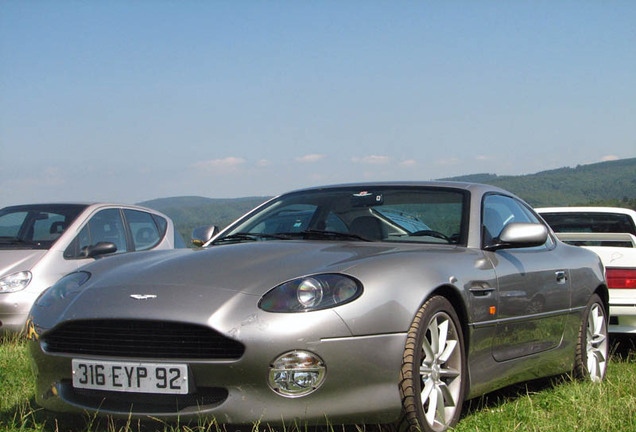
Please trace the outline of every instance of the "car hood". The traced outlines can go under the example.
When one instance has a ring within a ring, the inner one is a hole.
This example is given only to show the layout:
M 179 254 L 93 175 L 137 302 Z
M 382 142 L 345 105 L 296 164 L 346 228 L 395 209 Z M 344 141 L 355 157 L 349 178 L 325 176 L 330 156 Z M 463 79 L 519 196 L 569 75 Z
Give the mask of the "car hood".
M 348 243 L 296 241 L 268 241 L 255 243 L 217 246 L 202 250 L 188 251 L 190 253 L 172 253 L 140 254 L 127 260 L 105 262 L 98 270 L 96 265 L 85 268 L 94 274 L 94 287 L 134 286 L 157 287 L 164 286 L 198 290 L 221 289 L 253 295 L 261 295 L 283 282 L 295 278 L 317 273 L 336 272 L 344 272 L 348 268 L 371 257 L 397 251 L 395 246 L 377 243 L 359 244 Z
M 228 309 L 222 306 L 235 302 L 256 305 L 261 296 L 276 286 L 291 279 L 317 273 L 343 272 L 370 259 L 377 259 L 378 255 L 389 254 L 398 250 L 395 246 L 378 243 L 352 243 L 285 241 L 265 241 L 256 243 L 216 246 L 202 250 L 179 250 L 133 253 L 98 261 L 83 268 L 92 275 L 82 290 L 51 306 L 45 307 L 49 311 L 37 321 L 44 328 L 50 328 L 58 319 L 131 318 L 145 317 L 166 320 L 189 320 L 197 322 Z
M 21 249 L 14 249 L 10 250 L 0 250 L 0 277 L 16 272 L 29 270 L 49 251 L 45 250 Z

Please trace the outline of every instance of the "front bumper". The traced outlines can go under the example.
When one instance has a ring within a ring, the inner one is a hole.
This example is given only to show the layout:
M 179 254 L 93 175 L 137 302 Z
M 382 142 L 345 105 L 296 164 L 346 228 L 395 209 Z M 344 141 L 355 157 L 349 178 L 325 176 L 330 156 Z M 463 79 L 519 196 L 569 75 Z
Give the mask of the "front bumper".
M 398 388 L 399 376 L 406 334 L 389 334 L 372 336 L 328 338 L 309 343 L 294 338 L 288 339 L 289 347 L 282 350 L 301 349 L 316 353 L 324 360 L 327 370 L 324 384 L 316 391 L 304 397 L 286 398 L 274 392 L 268 385 L 269 364 L 281 351 L 280 344 L 265 340 L 260 344 L 250 344 L 242 357 L 235 361 L 169 361 L 188 364 L 192 380 L 195 384 L 190 394 L 181 396 L 124 393 L 74 389 L 72 385 L 71 366 L 72 356 L 46 353 L 39 342 L 31 340 L 29 346 L 37 382 L 36 400 L 43 407 L 57 412 L 96 413 L 118 417 L 177 419 L 215 418 L 219 423 L 236 424 L 252 424 L 258 421 L 270 424 L 277 424 L 300 421 L 309 424 L 387 423 L 397 419 L 401 406 Z M 274 344 L 276 349 L 267 349 Z
M 21 291 L 13 293 L 0 293 L 0 335 L 5 334 L 19 333 L 24 330 L 29 311 L 37 295 L 31 293 L 27 291 Z

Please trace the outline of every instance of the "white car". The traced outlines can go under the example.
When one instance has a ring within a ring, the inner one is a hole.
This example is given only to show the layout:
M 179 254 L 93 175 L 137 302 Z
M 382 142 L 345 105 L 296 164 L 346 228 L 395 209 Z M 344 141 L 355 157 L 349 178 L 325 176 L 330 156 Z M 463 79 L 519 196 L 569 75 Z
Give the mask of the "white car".
M 610 321 L 609 332 L 614 333 L 627 333 L 636 334 L 636 211 L 624 208 L 604 207 L 555 207 L 535 209 L 546 221 L 562 241 L 587 248 L 598 254 L 605 266 L 610 298 Z
M 0 209 L 0 335 L 20 332 L 25 326 L 29 310 L 38 296 L 61 277 L 92 261 L 97 257 L 133 251 L 186 247 L 169 217 L 145 207 L 105 203 L 93 204 L 64 204 L 36 204 L 12 206 Z

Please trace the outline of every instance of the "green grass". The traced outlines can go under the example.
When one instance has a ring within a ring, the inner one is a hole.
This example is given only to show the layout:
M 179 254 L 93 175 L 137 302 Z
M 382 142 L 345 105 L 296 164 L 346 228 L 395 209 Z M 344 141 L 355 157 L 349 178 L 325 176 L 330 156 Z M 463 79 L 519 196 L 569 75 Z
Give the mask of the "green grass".
M 614 361 L 609 365 L 607 381 L 600 385 L 587 382 L 581 382 L 563 377 L 515 387 L 511 394 L 510 389 L 471 402 L 465 416 L 456 428 L 456 432 L 471 431 L 540 431 L 544 432 L 599 431 L 636 431 L 636 366 L 634 361 Z
M 571 380 L 567 377 L 550 378 L 513 386 L 471 401 L 465 405 L 463 418 L 455 429 L 456 432 L 474 431 L 489 432 L 539 431 L 543 432 L 600 431 L 636 431 L 636 338 L 619 338 L 614 341 L 606 380 L 601 384 Z M 166 432 L 232 432 L 236 429 L 212 422 L 186 425 L 129 421 L 114 421 L 100 417 L 62 416 L 47 412 L 37 407 L 33 400 L 35 390 L 25 343 L 17 339 L 0 341 L 0 431 L 14 432 L 21 431 L 36 431 L 49 432 L 66 431 L 89 432 L 95 431 L 124 432 L 160 430 Z M 255 423 L 251 430 L 274 431 L 265 425 Z M 304 427 L 287 428 L 284 432 L 305 431 Z

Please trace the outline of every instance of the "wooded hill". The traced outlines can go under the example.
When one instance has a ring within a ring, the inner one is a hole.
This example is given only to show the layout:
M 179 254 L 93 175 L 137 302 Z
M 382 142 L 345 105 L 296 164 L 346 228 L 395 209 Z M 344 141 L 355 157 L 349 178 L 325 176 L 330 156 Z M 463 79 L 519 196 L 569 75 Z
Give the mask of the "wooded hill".
M 499 176 L 492 174 L 478 174 L 449 178 L 445 180 L 466 181 L 494 185 L 510 191 L 521 197 L 534 207 L 549 206 L 559 206 L 588 205 L 592 203 L 599 205 L 616 205 L 625 206 L 636 199 L 636 158 L 584 165 L 573 168 L 566 167 L 523 176 Z
M 636 210 L 636 158 L 633 158 L 578 166 L 573 168 L 566 167 L 522 176 L 500 176 L 493 174 L 476 174 L 442 179 L 447 180 L 482 183 L 497 186 L 515 193 L 534 207 L 549 206 L 595 205 L 628 207 Z M 214 224 L 222 228 L 270 197 L 252 197 L 229 199 L 215 199 L 192 196 L 156 199 L 138 204 L 158 210 L 171 217 L 185 241 L 189 242 L 192 229 L 198 226 Z
M 209 225 L 216 225 L 220 227 L 225 227 L 233 221 L 268 199 L 270 197 L 250 197 L 230 199 L 216 199 L 194 196 L 165 198 L 142 202 L 138 204 L 162 212 L 173 219 L 177 229 L 186 243 L 190 243 L 192 230 L 198 226 Z

